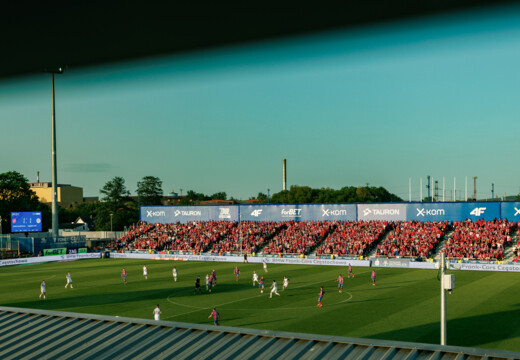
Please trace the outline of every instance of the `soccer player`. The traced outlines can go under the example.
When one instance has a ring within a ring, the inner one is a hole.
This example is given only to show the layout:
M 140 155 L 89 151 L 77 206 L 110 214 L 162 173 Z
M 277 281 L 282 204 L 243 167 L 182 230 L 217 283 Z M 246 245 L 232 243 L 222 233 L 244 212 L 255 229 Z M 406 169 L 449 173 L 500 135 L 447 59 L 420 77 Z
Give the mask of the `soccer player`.
M 263 262 L 263 266 L 264 272 L 268 272 L 267 268 L 267 264 L 264 258 Z
M 234 270 L 235 278 L 236 276 L 236 281 L 240 280 L 239 279 L 240 270 L 239 269 L 237 265 Z
M 256 271 L 254 271 L 253 276 L 253 288 L 255 285 L 255 283 L 259 283 L 258 273 L 257 275 Z
M 178 275 L 176 267 L 173 267 L 172 274 L 175 282 L 177 282 L 177 277 Z
M 289 283 L 289 279 L 285 276 L 284 275 L 283 284 L 283 291 L 287 288 Z
M 376 278 L 376 271 L 374 270 L 372 270 L 371 276 L 373 284 L 371 285 L 375 286 Z
M 213 308 L 213 310 L 211 314 L 210 314 L 208 318 L 209 318 L 213 317 L 215 326 L 219 326 L 220 324 L 218 322 L 220 315 L 217 311 L 216 308 Z
M 156 308 L 153 310 L 154 320 L 158 321 L 160 320 L 160 316 L 162 313 L 162 312 L 159 307 L 159 304 L 157 304 Z
M 72 279 L 71 280 L 71 275 L 70 271 L 69 271 L 66 276 L 67 284 L 66 282 L 65 288 L 67 288 L 70 283 L 70 287 L 73 288 Z
M 318 293 L 319 299 L 318 297 L 318 302 L 317 306 L 320 307 L 324 306 L 322 304 L 322 300 L 325 292 L 324 291 L 323 286 L 320 287 L 320 292 Z
M 271 288 L 270 297 L 271 299 L 272 297 L 273 291 L 276 295 L 280 296 L 280 295 L 277 291 L 277 283 L 274 279 L 273 282 L 273 283 L 270 288 Z
M 352 279 L 354 276 L 351 264 L 349 262 L 348 271 L 348 277 L 349 279 L 352 275 Z
M 41 293 L 40 292 L 39 298 L 41 299 L 42 295 L 44 300 L 46 299 L 46 285 L 45 280 L 43 280 L 40 287 Z
M 262 294 L 264 291 L 264 279 L 263 275 L 260 279 L 259 283 L 259 287 L 261 291 Z
M 214 268 L 212 271 L 211 278 L 212 276 L 212 286 L 215 287 L 216 287 L 217 281 L 216 272 Z
M 210 278 L 209 274 L 206 274 L 205 281 L 206 287 L 206 291 L 208 291 L 209 290 Z
M 197 292 L 198 290 L 199 294 L 201 294 L 200 281 L 200 276 L 197 276 L 197 278 L 195 284 L 195 295 Z
M 338 284 L 338 287 L 339 293 L 342 293 L 343 289 L 343 278 L 341 274 L 340 273 L 337 280 Z
M 208 284 L 208 289 L 209 287 L 208 292 L 211 293 L 212 291 L 213 283 L 213 279 L 211 275 L 210 274 L 208 281 L 209 281 Z
M 125 268 L 123 268 L 121 274 L 121 276 L 124 282 L 124 285 L 128 284 L 127 283 L 127 272 Z
M 147 281 L 148 270 L 145 264 L 143 267 L 143 275 Z

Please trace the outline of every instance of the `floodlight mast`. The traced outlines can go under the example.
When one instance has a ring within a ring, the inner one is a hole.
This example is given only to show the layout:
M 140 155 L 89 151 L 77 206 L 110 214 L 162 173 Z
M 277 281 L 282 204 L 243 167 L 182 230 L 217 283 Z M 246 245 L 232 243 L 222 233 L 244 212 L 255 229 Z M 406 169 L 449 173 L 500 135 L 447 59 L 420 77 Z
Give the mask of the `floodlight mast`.
M 56 130 L 55 107 L 55 74 L 62 74 L 65 70 L 61 67 L 50 69 L 44 69 L 44 71 L 51 74 L 52 100 L 52 167 L 52 224 L 53 238 L 56 240 L 59 235 L 58 208 L 57 197 L 57 162 L 56 139 Z

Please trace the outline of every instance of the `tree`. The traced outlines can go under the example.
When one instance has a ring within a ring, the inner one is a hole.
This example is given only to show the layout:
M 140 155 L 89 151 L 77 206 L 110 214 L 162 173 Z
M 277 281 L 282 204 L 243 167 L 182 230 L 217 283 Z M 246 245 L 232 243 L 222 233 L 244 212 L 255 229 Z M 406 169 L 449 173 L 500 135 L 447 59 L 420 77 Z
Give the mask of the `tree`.
M 140 205 L 161 205 L 161 202 L 163 194 L 162 185 L 162 181 L 158 177 L 150 176 L 145 176 L 142 180 L 137 183 L 137 192 L 140 197 Z
M 125 207 L 126 202 L 129 200 L 130 192 L 126 188 L 125 184 L 125 180 L 121 177 L 116 176 L 112 180 L 108 181 L 99 192 L 105 196 L 101 199 L 106 206 L 108 210 L 115 212 L 119 208 Z
M 113 229 L 114 231 L 123 230 L 125 226 L 128 226 L 137 221 L 139 217 L 136 203 L 129 198 L 130 193 L 126 188 L 124 179 L 120 177 L 114 177 L 113 179 L 106 183 L 100 191 L 104 196 L 100 205 L 97 209 L 94 223 L 97 230 L 108 230 Z
M 38 211 L 42 211 L 42 230 L 47 231 L 51 222 L 51 212 L 48 206 L 40 202 L 34 191 L 31 190 L 27 179 L 21 174 L 15 171 L 10 171 L 5 173 L 0 173 L 0 215 L 2 218 L 2 232 L 7 233 L 11 231 L 11 224 L 9 220 L 11 212 Z
M 227 196 L 226 192 L 218 192 L 212 195 L 211 196 L 211 200 L 227 200 Z

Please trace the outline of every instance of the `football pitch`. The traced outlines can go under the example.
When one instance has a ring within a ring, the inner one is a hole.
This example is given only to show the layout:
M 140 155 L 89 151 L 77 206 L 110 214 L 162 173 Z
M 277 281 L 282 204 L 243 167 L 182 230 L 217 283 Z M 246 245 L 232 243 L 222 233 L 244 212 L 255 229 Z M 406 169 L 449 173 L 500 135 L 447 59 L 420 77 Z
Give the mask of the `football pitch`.
M 263 272 L 262 264 L 130 260 L 124 259 L 98 259 L 68 262 L 6 267 L 0 268 L 0 305 L 5 306 L 153 319 L 152 311 L 158 303 L 162 311 L 161 320 L 188 322 L 212 325 L 212 320 L 207 318 L 215 306 L 221 315 L 220 325 L 272 330 L 370 338 L 439 344 L 440 335 L 440 284 L 437 278 L 437 271 L 425 270 L 378 268 L 376 286 L 372 285 L 370 277 L 371 268 L 354 268 L 355 277 L 348 279 L 346 267 L 268 264 L 268 273 Z M 448 345 L 454 345 L 520 351 L 520 274 L 495 272 L 455 271 L 455 287 L 452 295 L 447 295 L 447 320 Z M 205 277 L 212 269 L 216 270 L 218 282 L 212 293 L 205 292 Z M 265 278 L 266 289 L 262 295 L 258 286 L 252 287 L 253 270 Z M 269 297 L 269 288 L 273 280 L 277 280 L 280 296 Z M 41 301 L 38 297 L 42 280 L 47 282 L 47 299 Z M 317 307 L 317 295 L 321 285 L 326 290 L 322 308 Z M 336 279 L 340 273 L 345 278 L 343 294 L 338 292 Z M 194 294 L 194 285 L 197 275 L 201 276 L 202 294 Z M 67 271 L 71 272 L 74 288 L 65 288 Z M 128 271 L 128 283 L 124 286 L 121 276 L 122 267 Z M 282 282 L 284 275 L 290 279 L 289 287 L 282 292 Z M 238 264 L 242 275 L 237 283 L 233 271 Z M 173 265 L 178 269 L 178 281 L 174 282 L 172 275 Z M 142 266 L 148 266 L 148 281 L 143 277 Z

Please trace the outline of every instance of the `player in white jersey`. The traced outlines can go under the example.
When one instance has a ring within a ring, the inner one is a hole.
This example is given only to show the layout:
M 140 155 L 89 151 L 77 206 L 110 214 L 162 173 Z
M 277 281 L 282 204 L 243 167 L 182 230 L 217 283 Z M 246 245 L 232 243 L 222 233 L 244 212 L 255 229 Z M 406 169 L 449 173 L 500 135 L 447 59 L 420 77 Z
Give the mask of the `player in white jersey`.
M 175 282 L 177 281 L 177 277 L 178 275 L 176 267 L 173 267 L 172 272 L 173 277 Z
M 154 318 L 157 322 L 158 321 L 160 320 L 160 316 L 162 313 L 162 312 L 159 307 L 159 305 L 158 303 L 156 307 L 153 311 Z
M 69 271 L 66 276 L 67 284 L 66 282 L 65 288 L 67 288 L 70 283 L 70 287 L 73 288 L 72 279 L 71 280 L 71 275 L 70 271 Z
M 272 294 L 274 293 L 279 296 L 281 295 L 277 292 L 277 283 L 274 279 L 273 281 L 273 284 L 271 286 L 270 298 L 272 298 Z
M 289 281 L 289 279 L 285 276 L 284 275 L 283 284 L 283 290 L 284 290 L 288 287 Z
M 256 271 L 254 271 L 252 280 L 253 282 L 253 288 L 255 285 L 255 283 L 259 283 L 258 273 L 257 275 Z
M 40 287 L 41 291 L 39 298 L 41 299 L 42 295 L 44 300 L 45 298 L 46 300 L 46 285 L 45 280 L 43 280 Z
M 267 264 L 264 258 L 263 262 L 263 266 L 264 272 L 268 272 L 267 268 Z
M 143 267 L 143 275 L 146 280 L 147 280 L 148 276 L 148 270 L 145 264 Z
M 209 274 L 206 274 L 205 281 L 206 287 L 206 291 L 210 290 L 209 289 L 210 282 L 210 278 Z

